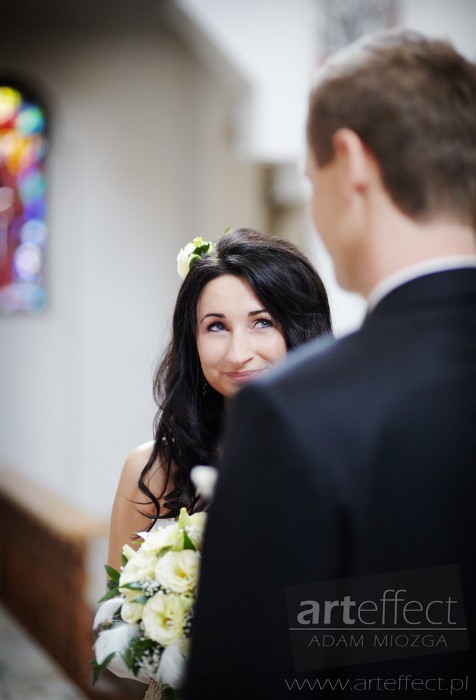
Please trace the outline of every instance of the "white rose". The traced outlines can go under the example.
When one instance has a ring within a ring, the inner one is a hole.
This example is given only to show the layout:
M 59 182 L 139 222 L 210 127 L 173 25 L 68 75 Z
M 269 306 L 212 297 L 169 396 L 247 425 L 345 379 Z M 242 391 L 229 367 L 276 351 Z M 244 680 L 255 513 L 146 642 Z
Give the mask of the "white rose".
M 155 568 L 155 577 L 163 587 L 177 593 L 185 593 L 194 589 L 197 583 L 199 566 L 199 559 L 197 553 L 193 550 L 188 549 L 181 551 L 170 551 L 163 555 L 158 561 Z
M 167 646 L 182 637 L 184 620 L 192 605 L 192 601 L 182 596 L 171 594 L 164 595 L 161 591 L 150 598 L 145 605 L 142 614 L 142 618 L 145 635 L 163 646 Z
M 123 603 L 121 610 L 121 616 L 123 621 L 131 625 L 137 623 L 141 619 L 144 606 L 143 604 L 130 601 L 132 602 L 127 601 Z

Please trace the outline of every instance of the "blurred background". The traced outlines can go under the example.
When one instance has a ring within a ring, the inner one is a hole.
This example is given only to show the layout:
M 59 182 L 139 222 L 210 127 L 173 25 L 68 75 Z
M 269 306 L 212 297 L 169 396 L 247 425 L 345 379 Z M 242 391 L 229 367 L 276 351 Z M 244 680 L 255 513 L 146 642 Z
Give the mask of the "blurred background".
M 314 71 L 327 55 L 368 31 L 400 25 L 451 40 L 468 58 L 476 59 L 476 0 L 1 0 L 0 7 L 0 466 L 1 544 L 0 595 L 7 625 L 22 623 L 37 640 L 52 659 L 92 698 L 87 667 L 90 615 L 104 585 L 106 525 L 122 463 L 132 447 L 151 439 L 155 409 L 151 389 L 153 370 L 168 339 L 173 306 L 180 282 L 175 270 L 178 250 L 196 235 L 216 240 L 227 226 L 256 228 L 291 238 L 310 255 L 328 286 L 337 335 L 358 327 L 365 311 L 362 299 L 338 289 L 327 254 L 311 224 L 308 187 L 304 175 L 306 100 Z M 0 697 L 79 697 L 73 687 L 44 696 L 42 688 L 15 690 L 13 662 L 21 664 L 22 652 L 11 655 L 12 641 L 0 648 Z M 18 212 L 29 225 L 20 231 L 13 225 Z M 102 693 L 120 697 L 120 690 L 103 687 Z M 69 600 L 81 598 L 80 610 L 73 611 Z M 58 584 L 65 571 L 72 575 Z

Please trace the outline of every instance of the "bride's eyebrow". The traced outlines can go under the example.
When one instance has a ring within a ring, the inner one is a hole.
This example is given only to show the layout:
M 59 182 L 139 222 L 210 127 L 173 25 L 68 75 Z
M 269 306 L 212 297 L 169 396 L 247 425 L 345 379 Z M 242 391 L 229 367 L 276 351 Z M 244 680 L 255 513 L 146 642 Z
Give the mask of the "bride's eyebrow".
M 205 314 L 203 318 L 200 320 L 200 325 L 206 318 L 210 318 L 209 317 L 222 319 L 226 318 L 226 315 L 222 313 L 214 312 L 210 312 L 206 314 Z M 270 313 L 264 308 L 263 308 L 251 311 L 248 313 L 248 317 L 252 317 L 258 315 L 262 313 Z
M 210 317 L 224 319 L 222 318 L 226 318 L 225 314 L 221 313 L 210 312 L 210 313 L 205 314 L 203 318 L 200 321 L 201 324 L 206 318 Z

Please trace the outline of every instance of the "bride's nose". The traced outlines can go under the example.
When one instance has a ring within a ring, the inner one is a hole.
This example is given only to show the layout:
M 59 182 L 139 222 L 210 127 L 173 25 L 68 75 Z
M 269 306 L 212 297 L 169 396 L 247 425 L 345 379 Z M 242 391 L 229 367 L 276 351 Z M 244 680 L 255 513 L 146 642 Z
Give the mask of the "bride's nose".
M 236 365 L 241 365 L 252 359 L 254 353 L 252 345 L 252 340 L 246 332 L 237 331 L 230 334 L 230 336 L 226 356 L 228 361 Z

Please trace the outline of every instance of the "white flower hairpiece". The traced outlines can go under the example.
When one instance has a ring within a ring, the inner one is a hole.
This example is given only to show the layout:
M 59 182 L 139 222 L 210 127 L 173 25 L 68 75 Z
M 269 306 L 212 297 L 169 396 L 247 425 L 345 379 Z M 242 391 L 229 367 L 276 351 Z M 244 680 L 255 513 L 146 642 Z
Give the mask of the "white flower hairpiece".
M 177 257 L 177 271 L 182 280 L 185 279 L 192 265 L 203 256 L 212 253 L 215 247 L 213 242 L 204 240 L 201 236 L 194 239 L 181 249 Z

